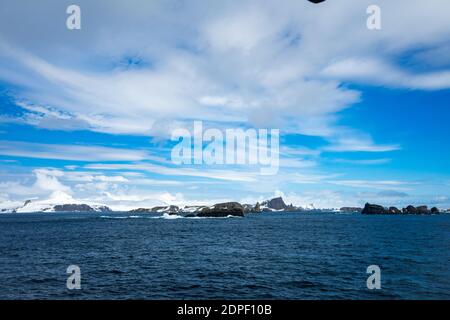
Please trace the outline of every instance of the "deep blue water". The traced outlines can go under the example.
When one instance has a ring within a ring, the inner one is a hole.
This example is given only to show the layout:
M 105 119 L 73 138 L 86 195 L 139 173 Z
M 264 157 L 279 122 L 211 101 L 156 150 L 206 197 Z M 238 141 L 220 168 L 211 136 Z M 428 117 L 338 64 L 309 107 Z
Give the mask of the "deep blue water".
M 450 215 L 434 216 L 372 216 L 327 214 L 275 213 L 248 216 L 244 218 L 168 219 L 155 218 L 151 215 L 130 216 L 124 213 L 106 214 L 78 213 L 42 214 L 0 214 L 0 299 L 417 299 L 450 299 Z M 81 268 L 81 290 L 67 290 L 66 285 L 66 268 L 73 263 Z M 366 267 L 374 264 L 381 267 L 381 290 L 368 290 L 366 286 Z

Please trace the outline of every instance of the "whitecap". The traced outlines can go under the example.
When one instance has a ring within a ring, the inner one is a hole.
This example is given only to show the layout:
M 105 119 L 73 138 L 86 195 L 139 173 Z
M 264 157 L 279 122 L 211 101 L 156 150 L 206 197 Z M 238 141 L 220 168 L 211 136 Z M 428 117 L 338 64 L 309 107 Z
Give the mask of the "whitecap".
M 184 218 L 183 216 L 175 215 L 170 215 L 166 213 L 165 213 L 161 216 L 153 217 L 151 218 L 162 219 L 166 219 L 171 220 L 175 219 Z

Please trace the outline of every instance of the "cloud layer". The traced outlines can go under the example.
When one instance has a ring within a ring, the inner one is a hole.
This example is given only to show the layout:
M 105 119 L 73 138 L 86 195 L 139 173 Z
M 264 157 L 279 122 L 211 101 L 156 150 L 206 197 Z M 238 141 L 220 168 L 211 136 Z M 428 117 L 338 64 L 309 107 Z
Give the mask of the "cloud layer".
M 441 89 L 450 87 L 449 72 L 443 71 L 410 73 L 391 61 L 419 45 L 431 49 L 446 41 L 449 36 L 447 19 L 450 13 L 445 1 L 434 0 L 430 2 L 379 1 L 383 16 L 381 32 L 369 31 L 365 26 L 367 1 L 331 1 L 318 7 L 305 1 L 265 2 L 253 1 L 217 3 L 169 1 L 159 2 L 133 1 L 127 4 L 117 1 L 80 1 L 84 19 L 81 31 L 67 31 L 64 23 L 56 24 L 66 17 L 52 1 L 30 4 L 27 10 L 34 15 L 20 14 L 33 31 L 27 34 L 18 26 L 10 25 L 2 30 L 0 78 L 19 87 L 16 94 L 20 104 L 27 112 L 22 121 L 38 126 L 65 129 L 78 127 L 102 132 L 152 135 L 163 134 L 181 122 L 196 119 L 222 123 L 271 127 L 283 126 L 288 131 L 322 136 L 339 135 L 339 130 L 333 126 L 333 114 L 359 101 L 359 92 L 341 86 L 343 81 L 354 81 L 368 84 L 417 89 Z M 12 1 L 5 4 L 11 13 L 22 7 Z M 36 36 L 47 32 L 53 35 L 36 42 Z M 51 9 L 43 20 L 42 7 Z M 3 17 L 0 21 L 14 23 Z

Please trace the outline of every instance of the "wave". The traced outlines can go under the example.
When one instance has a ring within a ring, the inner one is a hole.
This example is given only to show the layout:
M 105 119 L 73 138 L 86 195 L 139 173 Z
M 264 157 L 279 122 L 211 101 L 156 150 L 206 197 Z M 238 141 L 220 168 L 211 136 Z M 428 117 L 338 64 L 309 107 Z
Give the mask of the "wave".
M 165 213 L 161 216 L 152 217 L 150 218 L 161 219 L 166 219 L 171 220 L 176 219 L 185 218 L 185 217 L 178 215 L 170 215 L 166 213 Z
M 239 216 L 229 215 L 228 215 L 224 217 L 196 217 L 198 216 L 194 217 L 186 217 L 189 219 L 220 219 L 237 218 L 243 218 Z
M 229 215 L 225 217 L 196 217 L 198 216 L 192 217 L 188 217 L 177 215 L 172 214 L 172 215 L 165 213 L 161 216 L 152 217 L 150 218 L 159 219 L 166 219 L 170 220 L 179 219 L 218 219 L 235 218 L 241 218 L 241 217 L 230 215 Z

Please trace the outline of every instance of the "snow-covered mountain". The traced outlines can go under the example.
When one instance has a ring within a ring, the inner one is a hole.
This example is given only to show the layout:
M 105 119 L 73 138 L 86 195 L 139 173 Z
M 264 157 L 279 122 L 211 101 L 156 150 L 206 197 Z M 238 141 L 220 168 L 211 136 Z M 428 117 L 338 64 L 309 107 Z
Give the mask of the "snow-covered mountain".
M 40 202 L 34 202 L 27 200 L 22 206 L 14 208 L 0 209 L 0 213 L 20 213 L 43 212 L 108 212 L 112 211 L 109 207 L 101 205 L 73 204 L 55 204 Z
M 42 212 L 107 212 L 112 210 L 106 206 L 100 204 L 90 203 L 88 204 L 77 201 L 70 196 L 65 193 L 61 192 L 54 192 L 50 198 L 46 200 L 29 200 L 25 201 L 23 205 L 1 209 L 0 208 L 0 213 L 19 213 Z

